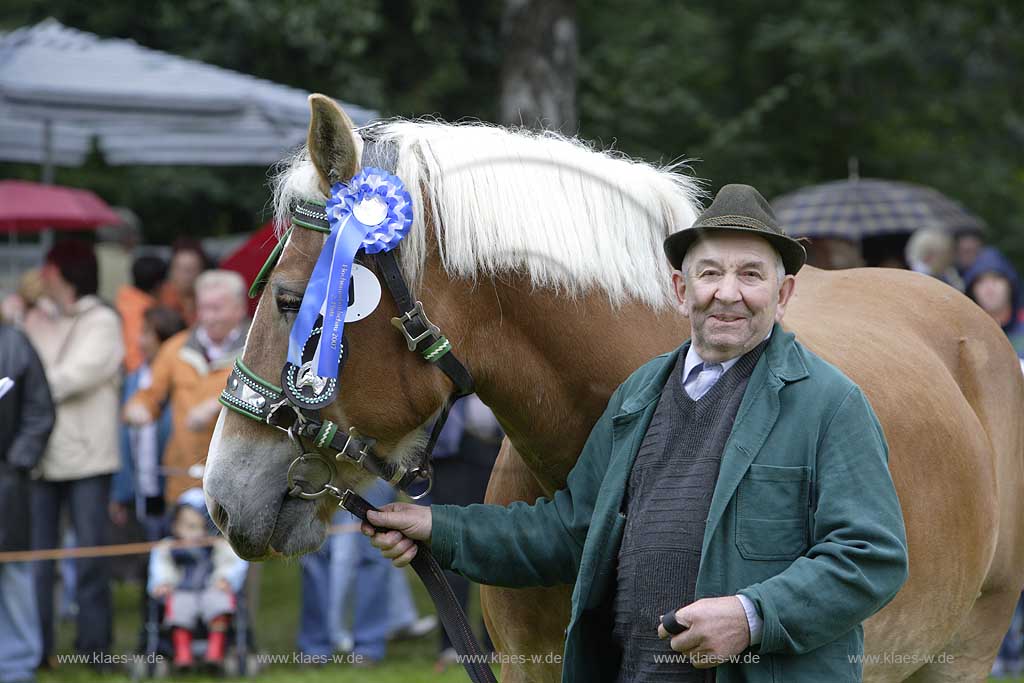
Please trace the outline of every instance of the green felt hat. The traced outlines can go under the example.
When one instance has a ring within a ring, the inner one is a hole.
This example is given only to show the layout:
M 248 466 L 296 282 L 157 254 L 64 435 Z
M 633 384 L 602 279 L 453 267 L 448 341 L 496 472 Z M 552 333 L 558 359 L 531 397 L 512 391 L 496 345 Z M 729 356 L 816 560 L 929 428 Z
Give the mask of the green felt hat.
M 683 258 L 690 247 L 703 236 L 724 231 L 756 234 L 768 240 L 781 256 L 786 274 L 796 274 L 806 261 L 806 250 L 800 243 L 787 235 L 778 224 L 774 213 L 769 204 L 755 188 L 741 184 L 730 184 L 722 187 L 711 204 L 690 227 L 671 234 L 664 242 L 663 248 L 674 269 L 680 269 Z

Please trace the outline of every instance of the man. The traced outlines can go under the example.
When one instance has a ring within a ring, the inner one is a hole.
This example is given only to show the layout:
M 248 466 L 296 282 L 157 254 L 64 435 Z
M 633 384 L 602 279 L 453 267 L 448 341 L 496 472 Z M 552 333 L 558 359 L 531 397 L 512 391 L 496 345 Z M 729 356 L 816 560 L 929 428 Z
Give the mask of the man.
M 208 260 L 199 241 L 188 237 L 180 237 L 174 242 L 166 283 L 161 287 L 158 297 L 161 305 L 174 309 L 190 326 L 196 323 L 196 305 L 197 279 L 201 273 L 208 269 Z
M 143 353 L 140 347 L 140 337 L 142 333 L 144 316 L 147 310 L 157 305 L 157 296 L 167 274 L 167 265 L 161 258 L 154 256 L 141 256 L 132 262 L 131 271 L 133 284 L 124 284 L 117 290 L 115 306 L 122 319 L 123 333 L 125 348 L 125 373 L 134 373 L 143 363 Z
M 67 507 L 79 546 L 105 545 L 109 542 L 108 504 L 111 478 L 120 466 L 117 427 L 120 373 L 124 352 L 119 316 L 96 296 L 98 283 L 97 264 L 91 245 L 81 240 L 62 240 L 48 252 L 41 274 L 47 295 L 61 313 L 51 324 L 26 326 L 28 334 L 39 353 L 56 407 L 56 424 L 32 485 L 32 548 L 47 549 L 60 546 L 60 522 L 63 509 Z M 76 601 L 78 608 L 76 649 L 83 653 L 108 653 L 112 637 L 112 601 L 108 563 L 105 558 L 81 558 L 76 561 Z M 48 664 L 54 645 L 53 605 L 54 561 L 36 562 L 36 588 L 42 623 L 44 663 Z
M 28 550 L 30 542 L 29 472 L 40 460 L 54 423 L 54 409 L 46 379 L 40 360 L 26 337 L 13 327 L 0 323 L 0 383 L 6 384 L 6 390 L 0 385 L 0 552 Z M 27 562 L 0 563 L 0 683 L 31 682 L 42 655 L 39 615 L 32 575 L 32 565 Z M 4 383 L 4 377 L 14 383 Z
M 405 564 L 416 554 L 412 539 L 429 540 L 439 562 L 478 582 L 515 587 L 576 582 L 562 673 L 565 681 L 776 681 L 847 681 L 861 678 L 862 622 L 891 599 L 906 580 L 908 565 L 903 517 L 887 465 L 887 447 L 880 425 L 860 389 L 837 369 L 804 348 L 779 323 L 795 289 L 795 274 L 806 260 L 802 245 L 784 235 L 766 201 L 751 186 L 727 185 L 691 228 L 671 235 L 665 242 L 680 310 L 691 322 L 692 340 L 640 368 L 613 394 L 562 490 L 533 504 L 416 507 L 397 504 L 369 517 L 372 524 L 400 531 L 363 529 L 393 562 Z
M 137 392 L 128 401 L 123 411 L 124 420 L 131 425 L 141 426 L 158 419 L 167 400 L 172 403 L 173 429 L 163 457 L 163 465 L 167 472 L 165 499 L 172 506 L 184 491 L 197 485 L 202 474 L 189 469 L 205 459 L 220 406 L 217 401 L 236 358 L 243 349 L 247 327 L 246 285 L 240 275 L 232 271 L 212 270 L 204 273 L 195 281 L 197 325 L 173 336 L 164 343 L 152 364 L 150 386 Z
M 948 233 L 938 228 L 922 228 L 915 231 L 908 240 L 904 252 L 906 260 L 911 270 L 933 277 L 963 292 L 963 282 L 954 265 L 954 242 Z

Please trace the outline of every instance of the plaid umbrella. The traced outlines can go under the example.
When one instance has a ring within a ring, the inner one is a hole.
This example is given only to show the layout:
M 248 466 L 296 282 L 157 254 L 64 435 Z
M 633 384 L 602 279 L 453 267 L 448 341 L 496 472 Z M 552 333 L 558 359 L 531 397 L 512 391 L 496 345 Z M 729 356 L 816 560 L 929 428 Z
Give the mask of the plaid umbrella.
M 978 217 L 970 213 L 957 202 L 928 187 L 897 181 L 853 178 L 806 187 L 775 199 L 772 204 L 780 223 L 790 236 L 813 237 L 831 237 L 856 240 L 869 236 L 908 233 L 924 228 L 936 228 L 947 231 L 970 230 L 981 231 L 985 225 Z

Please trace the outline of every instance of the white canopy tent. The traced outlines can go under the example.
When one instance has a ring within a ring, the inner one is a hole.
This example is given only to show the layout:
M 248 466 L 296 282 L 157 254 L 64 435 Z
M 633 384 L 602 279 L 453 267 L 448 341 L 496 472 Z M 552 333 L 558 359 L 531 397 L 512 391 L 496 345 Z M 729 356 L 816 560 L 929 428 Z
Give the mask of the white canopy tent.
M 304 141 L 310 115 L 304 91 L 204 63 L 145 48 L 129 40 L 103 38 L 64 26 L 52 18 L 33 26 L 19 29 L 0 37 L 0 160 L 40 163 L 45 167 L 81 165 L 95 138 L 107 164 L 195 165 L 265 165 L 275 162 Z M 370 122 L 377 113 L 354 105 L 341 104 L 357 126 Z

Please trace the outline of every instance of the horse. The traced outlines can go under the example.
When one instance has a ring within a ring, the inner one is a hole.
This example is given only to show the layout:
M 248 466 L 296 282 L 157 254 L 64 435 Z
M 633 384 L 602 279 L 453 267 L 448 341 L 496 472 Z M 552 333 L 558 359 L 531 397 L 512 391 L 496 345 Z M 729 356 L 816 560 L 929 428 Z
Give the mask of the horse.
M 564 481 L 613 390 L 645 360 L 676 347 L 690 335 L 687 322 L 676 310 L 661 244 L 666 235 L 692 222 L 699 211 L 700 184 L 682 169 L 650 165 L 552 133 L 537 134 L 486 125 L 394 120 L 374 128 L 373 144 L 389 150 L 395 170 L 416 199 L 412 228 L 398 248 L 397 260 L 412 290 L 473 375 L 479 397 L 493 410 L 506 434 L 486 492 L 487 503 L 502 504 L 552 495 Z M 890 448 L 890 467 L 904 513 L 909 547 L 910 577 L 895 599 L 865 623 L 865 681 L 960 681 L 985 680 L 1024 582 L 1024 382 L 1013 350 L 997 325 L 965 296 L 938 281 L 911 272 L 883 269 L 824 271 L 806 265 L 800 272 L 784 324 L 809 349 L 837 366 L 863 389 L 881 422 Z M 239 555 L 254 560 L 312 552 L 323 542 L 333 503 L 289 496 L 285 475 L 296 453 L 284 433 L 225 410 L 218 420 L 206 463 L 204 486 L 212 516 Z M 349 348 L 337 401 L 320 411 L 325 418 L 375 438 L 379 456 L 392 464 L 415 460 L 424 432 L 453 389 L 448 377 L 410 352 L 388 320 L 400 312 L 386 294 L 373 314 L 344 328 Z M 289 330 L 325 236 L 313 230 L 291 230 L 257 307 L 242 359 L 259 376 L 277 378 L 285 361 Z M 295 200 L 324 198 L 331 183 L 352 177 L 360 169 L 364 139 L 332 99 L 313 95 L 307 148 L 290 160 L 276 180 L 275 203 L 282 220 Z M 487 627 L 501 654 L 561 653 L 572 586 L 514 590 L 482 586 L 481 595 Z M 558 661 L 533 662 L 503 657 L 502 681 L 557 681 L 561 675 Z M 334 465 L 338 485 L 356 488 L 370 476 L 347 461 Z

